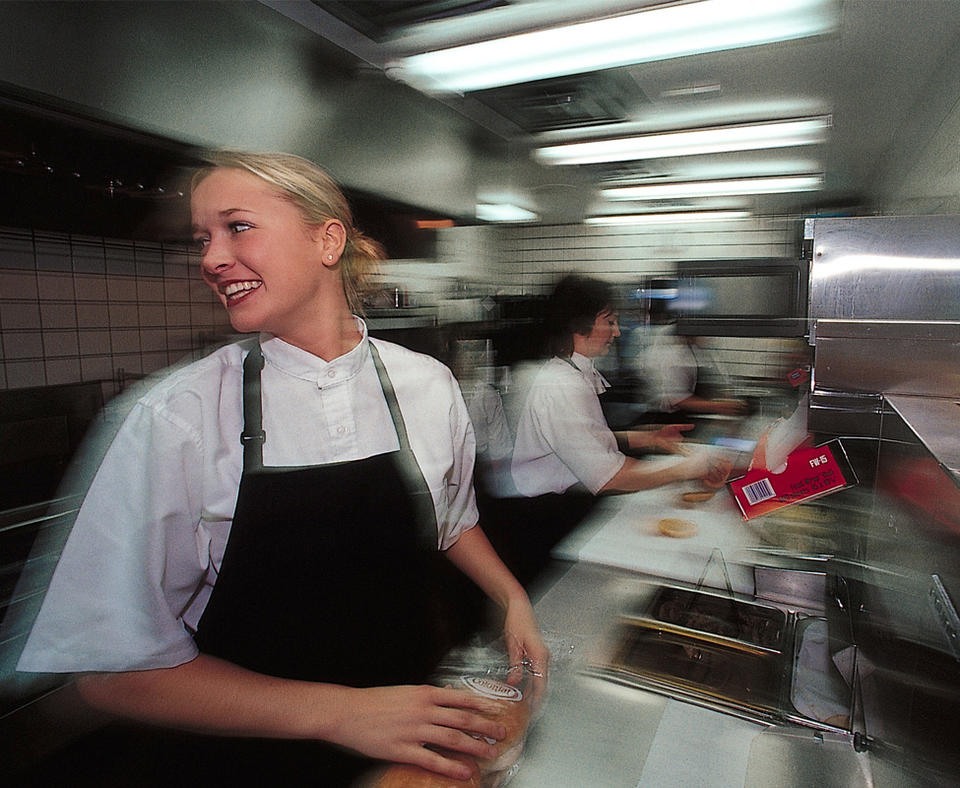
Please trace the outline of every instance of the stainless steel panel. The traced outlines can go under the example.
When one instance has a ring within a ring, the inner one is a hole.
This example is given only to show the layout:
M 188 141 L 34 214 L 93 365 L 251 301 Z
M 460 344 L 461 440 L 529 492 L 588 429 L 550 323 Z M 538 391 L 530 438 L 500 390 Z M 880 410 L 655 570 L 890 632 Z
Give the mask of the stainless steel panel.
M 917 395 L 939 397 L 960 396 L 960 321 L 927 322 L 921 321 L 854 321 L 820 320 L 816 324 L 815 386 L 816 390 Z
M 771 786 L 799 785 L 844 788 L 864 788 L 882 784 L 873 780 L 867 753 L 856 753 L 846 736 L 785 728 L 770 728 L 754 740 L 751 747 L 744 788 L 767 788 Z M 886 784 L 912 788 L 912 783 L 891 782 Z
M 941 215 L 914 217 L 873 217 L 818 219 L 814 221 L 814 242 L 809 284 L 809 317 L 813 326 L 819 319 L 956 320 L 960 317 L 960 216 Z
M 935 399 L 926 397 L 890 396 L 886 399 L 890 405 L 899 415 L 945 471 L 949 473 L 956 484 L 960 485 L 960 402 L 955 399 Z

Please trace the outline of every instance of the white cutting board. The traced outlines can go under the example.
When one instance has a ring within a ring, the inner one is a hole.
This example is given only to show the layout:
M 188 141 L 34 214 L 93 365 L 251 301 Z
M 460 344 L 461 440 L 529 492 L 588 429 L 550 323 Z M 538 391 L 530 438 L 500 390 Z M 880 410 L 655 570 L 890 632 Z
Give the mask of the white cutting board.
M 704 489 L 696 482 L 683 482 L 641 492 L 606 497 L 579 529 L 554 549 L 554 556 L 565 560 L 582 561 L 611 566 L 689 583 L 697 583 L 703 575 L 704 586 L 725 590 L 724 563 L 734 592 L 752 594 L 754 590 L 753 568 L 743 562 L 749 557 L 743 549 L 757 544 L 757 538 L 742 519 L 739 511 L 725 488 L 718 491 L 710 501 L 687 508 L 681 505 L 678 498 L 685 492 Z M 662 518 L 680 518 L 694 521 L 699 527 L 698 533 L 690 538 L 674 538 L 661 534 L 656 523 Z M 653 469 L 677 462 L 676 458 L 657 458 L 647 460 Z

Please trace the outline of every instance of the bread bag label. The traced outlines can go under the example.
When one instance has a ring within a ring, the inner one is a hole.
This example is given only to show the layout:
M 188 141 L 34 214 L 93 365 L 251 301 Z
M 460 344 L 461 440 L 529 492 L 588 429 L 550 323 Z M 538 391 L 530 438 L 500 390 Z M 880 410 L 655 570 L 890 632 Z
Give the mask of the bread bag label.
M 462 676 L 461 681 L 475 693 L 498 700 L 505 700 L 515 702 L 521 701 L 523 697 L 522 692 L 517 688 L 492 678 L 469 676 Z

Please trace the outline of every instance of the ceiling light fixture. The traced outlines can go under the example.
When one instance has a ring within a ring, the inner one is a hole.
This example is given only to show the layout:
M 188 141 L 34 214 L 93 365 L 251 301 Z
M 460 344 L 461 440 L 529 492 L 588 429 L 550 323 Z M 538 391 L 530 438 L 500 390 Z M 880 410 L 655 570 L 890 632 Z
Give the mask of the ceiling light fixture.
M 547 165 L 572 165 L 722 153 L 726 152 L 767 149 L 816 144 L 825 142 L 827 131 L 832 127 L 832 116 L 825 115 L 805 118 L 688 130 L 682 130 L 611 139 L 567 143 L 539 148 L 532 152 L 535 158 Z
M 513 35 L 414 55 L 388 67 L 388 73 L 424 91 L 466 92 L 559 76 L 710 52 L 740 48 L 819 35 L 836 28 L 840 16 L 836 0 L 784 0 L 758 3 L 754 0 L 700 0 L 696 2 L 666 5 L 626 14 Z
M 817 190 L 823 186 L 824 179 L 822 174 L 785 176 L 650 184 L 610 188 L 601 190 L 602 196 L 609 200 L 622 201 L 678 199 L 698 197 L 744 195 L 748 194 L 767 194 Z
M 628 225 L 689 223 L 723 221 L 749 218 L 752 214 L 747 211 L 685 211 L 687 212 L 664 213 L 616 214 L 609 215 L 588 217 L 583 221 L 587 224 L 596 225 Z
M 497 204 L 481 203 L 476 205 L 476 217 L 482 221 L 499 222 L 526 222 L 535 221 L 539 218 L 537 214 L 512 204 L 502 203 Z

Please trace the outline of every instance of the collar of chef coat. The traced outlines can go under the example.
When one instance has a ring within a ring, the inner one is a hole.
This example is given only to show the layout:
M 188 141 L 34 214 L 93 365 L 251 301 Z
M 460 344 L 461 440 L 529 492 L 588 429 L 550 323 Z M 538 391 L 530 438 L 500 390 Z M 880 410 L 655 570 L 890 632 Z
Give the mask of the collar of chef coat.
M 260 336 L 260 341 L 266 362 L 280 369 L 287 374 L 304 380 L 308 380 L 322 386 L 334 379 L 340 382 L 347 380 L 359 374 L 369 356 L 367 326 L 361 318 L 354 316 L 361 335 L 361 341 L 348 352 L 329 361 L 323 359 L 305 350 L 292 345 L 277 337 L 263 332 Z
M 591 384 L 598 395 L 604 393 L 611 386 L 602 375 L 595 367 L 592 359 L 576 352 L 573 352 L 570 357 L 571 361 L 584 376 L 587 381 Z

